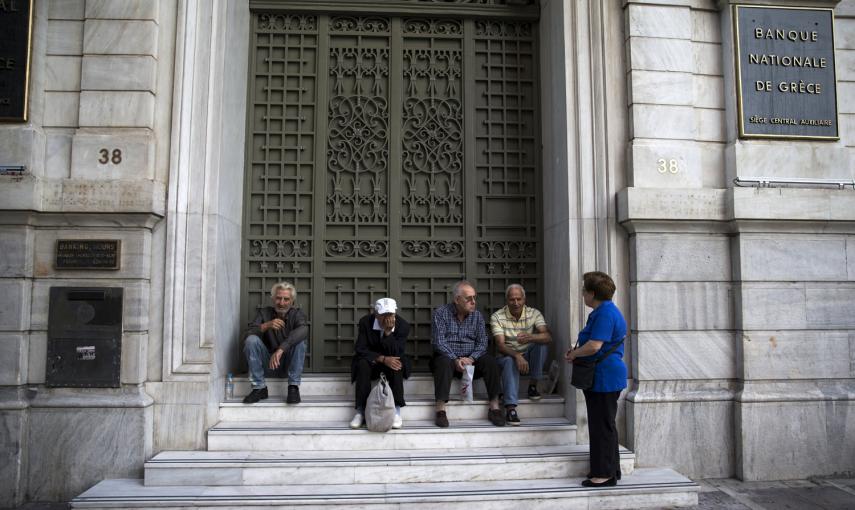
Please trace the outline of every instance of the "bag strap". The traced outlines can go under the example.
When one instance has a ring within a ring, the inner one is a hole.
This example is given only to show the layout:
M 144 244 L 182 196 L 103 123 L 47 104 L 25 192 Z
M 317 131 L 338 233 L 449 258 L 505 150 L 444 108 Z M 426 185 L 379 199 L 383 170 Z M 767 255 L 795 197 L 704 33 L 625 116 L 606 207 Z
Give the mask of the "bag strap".
M 607 352 L 602 356 L 594 361 L 595 365 L 601 362 L 602 361 L 614 352 L 624 341 L 626 337 L 624 336 L 619 342 L 609 349 L 609 351 Z M 573 348 L 578 348 L 578 340 L 577 343 L 575 347 Z

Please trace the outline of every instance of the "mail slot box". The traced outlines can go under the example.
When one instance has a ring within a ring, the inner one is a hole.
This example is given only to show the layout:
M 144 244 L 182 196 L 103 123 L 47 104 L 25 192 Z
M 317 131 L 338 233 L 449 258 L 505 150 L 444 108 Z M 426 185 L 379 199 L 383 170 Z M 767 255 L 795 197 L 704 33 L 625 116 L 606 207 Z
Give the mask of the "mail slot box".
M 50 292 L 46 376 L 46 385 L 52 387 L 119 387 L 120 380 L 123 288 L 114 287 L 51 287 Z

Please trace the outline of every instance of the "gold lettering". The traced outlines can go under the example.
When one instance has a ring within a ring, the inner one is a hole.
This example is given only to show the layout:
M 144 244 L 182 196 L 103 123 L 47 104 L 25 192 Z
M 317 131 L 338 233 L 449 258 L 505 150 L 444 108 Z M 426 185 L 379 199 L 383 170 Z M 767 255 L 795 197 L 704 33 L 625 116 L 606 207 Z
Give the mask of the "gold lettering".
M 18 4 L 18 0 L 0 0 L 0 11 L 5 12 L 19 12 Z
M 11 70 L 15 68 L 15 59 L 7 57 L 0 57 L 0 70 Z
M 816 42 L 818 39 L 818 31 L 773 29 L 769 28 L 764 30 L 763 26 L 754 28 L 754 38 L 759 39 L 788 40 L 792 42 Z

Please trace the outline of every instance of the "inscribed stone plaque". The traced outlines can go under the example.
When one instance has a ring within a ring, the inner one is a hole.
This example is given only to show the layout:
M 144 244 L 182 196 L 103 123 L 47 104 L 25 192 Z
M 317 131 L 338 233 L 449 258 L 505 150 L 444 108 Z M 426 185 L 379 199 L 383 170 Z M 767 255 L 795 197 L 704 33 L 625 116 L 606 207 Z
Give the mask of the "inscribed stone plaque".
M 120 253 L 120 240 L 57 240 L 55 269 L 99 269 L 114 270 L 119 269 Z
M 0 0 L 0 121 L 17 122 L 27 121 L 27 109 L 30 55 L 32 24 L 32 0 Z
M 831 9 L 821 9 L 735 6 L 734 10 L 739 128 L 740 137 L 777 138 L 839 139 L 838 130 L 833 25 L 833 13 Z

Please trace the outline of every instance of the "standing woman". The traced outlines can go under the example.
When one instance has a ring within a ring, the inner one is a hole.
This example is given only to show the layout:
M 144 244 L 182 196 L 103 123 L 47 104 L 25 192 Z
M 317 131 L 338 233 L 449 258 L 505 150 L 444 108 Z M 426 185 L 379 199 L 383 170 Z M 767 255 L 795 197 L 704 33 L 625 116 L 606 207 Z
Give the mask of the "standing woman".
M 583 297 L 585 305 L 593 309 L 588 318 L 585 328 L 580 331 L 576 348 L 569 349 L 564 358 L 571 363 L 578 358 L 593 361 L 602 358 L 596 366 L 593 388 L 584 391 L 586 403 L 590 441 L 590 471 L 587 479 L 581 483 L 586 487 L 599 487 L 614 486 L 620 477 L 618 445 L 618 435 L 615 421 L 618 397 L 626 386 L 627 370 L 622 358 L 624 350 L 623 342 L 627 331 L 625 320 L 617 306 L 611 301 L 616 288 L 612 279 L 604 272 L 590 272 L 583 275 Z M 609 356 L 602 357 L 615 347 Z

